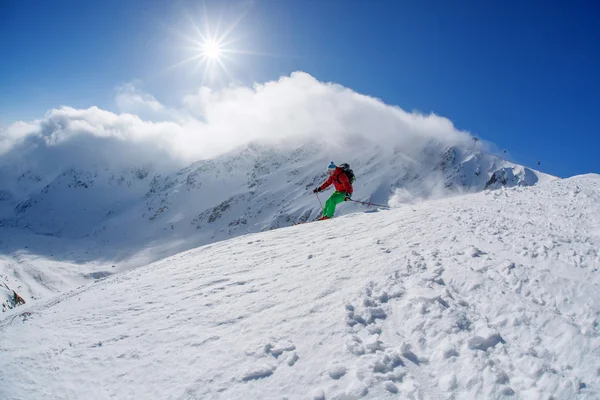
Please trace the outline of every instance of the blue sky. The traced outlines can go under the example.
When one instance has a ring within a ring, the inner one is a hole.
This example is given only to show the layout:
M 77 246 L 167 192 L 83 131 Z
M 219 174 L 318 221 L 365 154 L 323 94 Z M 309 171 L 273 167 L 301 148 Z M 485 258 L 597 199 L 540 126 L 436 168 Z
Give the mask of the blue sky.
M 405 109 L 433 112 L 451 119 L 458 128 L 467 130 L 507 150 L 515 161 L 561 176 L 600 171 L 600 137 L 596 120 L 600 110 L 600 6 L 593 1 L 550 2 L 532 1 L 367 1 L 259 0 L 252 2 L 206 2 L 206 11 L 213 28 L 220 18 L 222 27 L 231 26 L 240 16 L 244 16 L 228 37 L 237 41 L 231 46 L 252 54 L 233 54 L 234 62 L 226 64 L 234 82 L 246 84 L 269 81 L 298 70 L 308 72 L 320 81 L 332 81 Z M 203 30 L 203 3 L 192 1 L 30 1 L 0 0 L 0 125 L 41 117 L 47 109 L 63 105 L 114 109 L 115 87 L 132 81 L 165 104 L 175 103 L 186 93 L 196 90 L 202 82 L 202 72 L 191 63 L 171 67 L 191 54 L 181 34 L 192 34 L 192 21 Z M 207 84 L 216 86 L 229 83 L 224 76 Z

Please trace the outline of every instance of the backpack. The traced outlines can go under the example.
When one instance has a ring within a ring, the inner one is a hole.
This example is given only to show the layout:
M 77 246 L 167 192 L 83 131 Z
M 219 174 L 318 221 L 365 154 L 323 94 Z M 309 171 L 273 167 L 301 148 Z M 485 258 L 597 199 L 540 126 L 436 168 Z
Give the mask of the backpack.
M 339 168 L 345 173 L 348 178 L 350 182 L 350 184 L 353 184 L 355 180 L 355 174 L 347 163 L 344 163 L 339 166 Z

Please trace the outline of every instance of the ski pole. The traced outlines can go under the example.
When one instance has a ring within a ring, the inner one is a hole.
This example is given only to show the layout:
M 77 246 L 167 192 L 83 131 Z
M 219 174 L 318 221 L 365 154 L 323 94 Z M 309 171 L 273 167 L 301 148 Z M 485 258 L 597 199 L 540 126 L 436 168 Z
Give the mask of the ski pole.
M 322 203 L 318 195 L 318 193 L 315 193 L 316 196 L 318 200 L 322 210 L 323 213 L 324 209 L 324 208 Z
M 387 208 L 389 209 L 391 207 L 387 206 L 381 205 L 369 202 L 364 202 L 350 199 L 350 201 L 355 202 L 369 206 L 374 206 L 378 207 Z

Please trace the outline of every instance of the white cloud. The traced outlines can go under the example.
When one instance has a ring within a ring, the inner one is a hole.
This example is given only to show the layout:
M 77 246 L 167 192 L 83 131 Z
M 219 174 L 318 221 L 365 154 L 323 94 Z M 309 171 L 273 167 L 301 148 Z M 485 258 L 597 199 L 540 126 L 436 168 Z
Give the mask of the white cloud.
M 151 95 L 142 92 L 132 84 L 128 83 L 121 86 L 117 87 L 117 94 L 115 100 L 118 108 L 123 112 L 135 113 L 142 111 L 149 110 L 156 113 L 161 113 L 165 111 L 165 107 Z
M 17 144 L 21 143 L 29 134 L 35 131 L 38 127 L 37 123 L 30 123 L 19 121 L 14 123 L 3 129 L 0 128 L 0 155 L 7 152 Z
M 251 87 L 235 86 L 216 91 L 204 87 L 182 99 L 182 108 L 176 110 L 165 106 L 152 96 L 142 92 L 130 83 L 117 89 L 116 102 L 120 114 L 93 107 L 86 109 L 63 107 L 51 110 L 41 119 L 30 122 L 17 122 L 0 131 L 0 165 L 19 161 L 47 165 L 51 169 L 92 162 L 102 164 L 129 163 L 153 161 L 178 166 L 186 165 L 198 159 L 212 157 L 249 142 L 263 140 L 281 143 L 296 143 L 309 140 L 325 145 L 335 146 L 344 142 L 375 142 L 384 147 L 402 147 L 404 155 L 415 156 L 432 140 L 441 145 L 472 145 L 472 137 L 467 133 L 457 130 L 448 119 L 435 115 L 425 115 L 408 112 L 371 97 L 362 95 L 340 85 L 320 82 L 306 73 L 298 72 L 287 77 Z

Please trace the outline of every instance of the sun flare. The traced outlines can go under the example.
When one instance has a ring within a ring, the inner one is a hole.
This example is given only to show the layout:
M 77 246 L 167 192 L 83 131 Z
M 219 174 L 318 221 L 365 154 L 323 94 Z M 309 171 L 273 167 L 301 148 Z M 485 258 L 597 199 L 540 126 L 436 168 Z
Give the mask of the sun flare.
M 202 55 L 208 59 L 211 60 L 218 60 L 221 55 L 221 49 L 220 44 L 213 40 L 207 40 L 203 43 L 202 48 Z
M 182 40 L 188 57 L 168 68 L 175 68 L 188 63 L 193 63 L 193 71 L 202 70 L 202 84 L 229 81 L 233 81 L 234 79 L 229 68 L 239 68 L 239 57 L 254 55 L 257 56 L 268 55 L 264 53 L 257 53 L 243 47 L 244 41 L 238 33 L 234 37 L 234 32 L 249 10 L 235 18 L 229 18 L 229 22 L 223 22 L 222 16 L 211 23 L 205 8 L 202 22 L 198 23 L 191 15 L 186 15 L 190 24 L 190 28 L 187 32 L 181 31 L 177 28 L 172 29 Z

